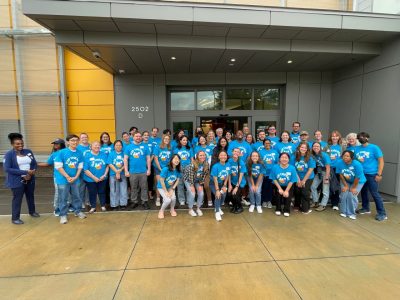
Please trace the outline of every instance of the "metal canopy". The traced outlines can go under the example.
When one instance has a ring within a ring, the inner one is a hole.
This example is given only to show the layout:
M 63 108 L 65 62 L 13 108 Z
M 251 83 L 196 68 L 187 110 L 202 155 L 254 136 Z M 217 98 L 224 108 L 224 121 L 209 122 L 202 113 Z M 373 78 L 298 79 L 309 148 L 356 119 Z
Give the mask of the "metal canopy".
M 183 73 L 291 71 L 323 71 L 332 70 L 351 64 L 369 59 L 380 54 L 382 44 L 398 36 L 400 32 L 400 16 L 388 15 L 260 7 L 216 5 L 193 3 L 126 1 L 91 1 L 23 0 L 23 10 L 25 14 L 55 33 L 57 43 L 66 47 L 100 67 L 112 73 L 149 73 Z M 95 58 L 92 52 L 98 52 L 101 57 Z

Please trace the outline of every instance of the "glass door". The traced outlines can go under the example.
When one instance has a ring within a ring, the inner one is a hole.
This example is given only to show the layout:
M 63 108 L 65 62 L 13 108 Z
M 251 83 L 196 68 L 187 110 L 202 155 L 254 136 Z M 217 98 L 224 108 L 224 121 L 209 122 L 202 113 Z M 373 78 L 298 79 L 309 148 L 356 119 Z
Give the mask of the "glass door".
M 173 133 L 173 134 L 179 130 L 184 130 L 186 135 L 189 137 L 189 140 L 192 140 L 195 127 L 194 125 L 195 121 L 195 117 L 190 117 L 192 116 L 186 117 L 181 116 L 179 117 L 175 117 L 171 118 L 171 127 L 170 127 Z
M 252 131 L 255 137 L 257 136 L 259 131 L 262 130 L 266 130 L 267 127 L 271 125 L 274 125 L 278 131 L 280 126 L 279 121 L 279 117 L 275 116 L 253 116 L 252 119 Z
M 198 117 L 198 123 L 201 128 L 206 135 L 210 129 L 214 131 L 218 128 L 222 128 L 225 131 L 230 130 L 231 132 L 235 132 L 239 130 L 242 130 L 244 126 L 249 126 L 250 122 L 249 121 L 249 117 L 234 117 L 216 116 L 204 117 L 200 116 L 202 117 Z

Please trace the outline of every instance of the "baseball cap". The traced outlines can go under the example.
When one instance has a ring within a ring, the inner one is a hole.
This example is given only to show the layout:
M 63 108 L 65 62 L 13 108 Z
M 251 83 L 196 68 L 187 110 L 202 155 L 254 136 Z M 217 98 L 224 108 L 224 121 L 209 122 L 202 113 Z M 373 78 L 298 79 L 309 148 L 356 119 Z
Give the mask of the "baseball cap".
M 303 135 L 308 135 L 310 134 L 306 131 L 301 131 L 300 136 Z
M 63 139 L 59 138 L 55 139 L 51 144 L 65 144 L 65 141 Z

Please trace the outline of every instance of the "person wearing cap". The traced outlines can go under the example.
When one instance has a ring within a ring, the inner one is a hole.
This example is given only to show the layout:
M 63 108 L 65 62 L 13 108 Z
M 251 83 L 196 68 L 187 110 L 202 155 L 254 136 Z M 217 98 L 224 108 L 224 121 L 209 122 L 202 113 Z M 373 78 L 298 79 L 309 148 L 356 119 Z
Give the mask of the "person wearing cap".
M 53 145 L 52 150 L 52 151 L 46 162 L 41 163 L 37 163 L 39 167 L 42 167 L 54 166 L 54 162 L 56 158 L 56 157 L 59 153 L 59 150 L 66 148 L 64 139 L 58 138 L 51 143 Z M 58 186 L 56 183 L 56 174 L 58 171 L 53 167 L 53 178 L 55 190 L 53 205 L 54 209 L 54 214 L 55 216 L 59 216 L 59 211 L 58 190 Z
M 309 144 L 310 147 L 310 145 L 308 140 L 309 138 L 309 133 L 306 131 L 301 131 L 300 134 L 300 139 L 299 143 L 301 142 L 305 142 Z

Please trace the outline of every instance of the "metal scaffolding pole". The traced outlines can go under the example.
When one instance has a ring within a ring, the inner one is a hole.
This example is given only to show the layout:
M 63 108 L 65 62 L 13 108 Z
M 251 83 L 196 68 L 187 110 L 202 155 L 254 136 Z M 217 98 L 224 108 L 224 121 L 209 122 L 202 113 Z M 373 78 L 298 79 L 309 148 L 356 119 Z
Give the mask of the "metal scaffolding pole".
M 64 137 L 66 137 L 68 133 L 67 110 L 67 105 L 65 79 L 65 71 L 64 54 L 64 50 L 62 46 L 57 46 L 58 56 L 59 75 L 60 87 L 60 95 L 61 103 L 62 117 L 63 131 Z

